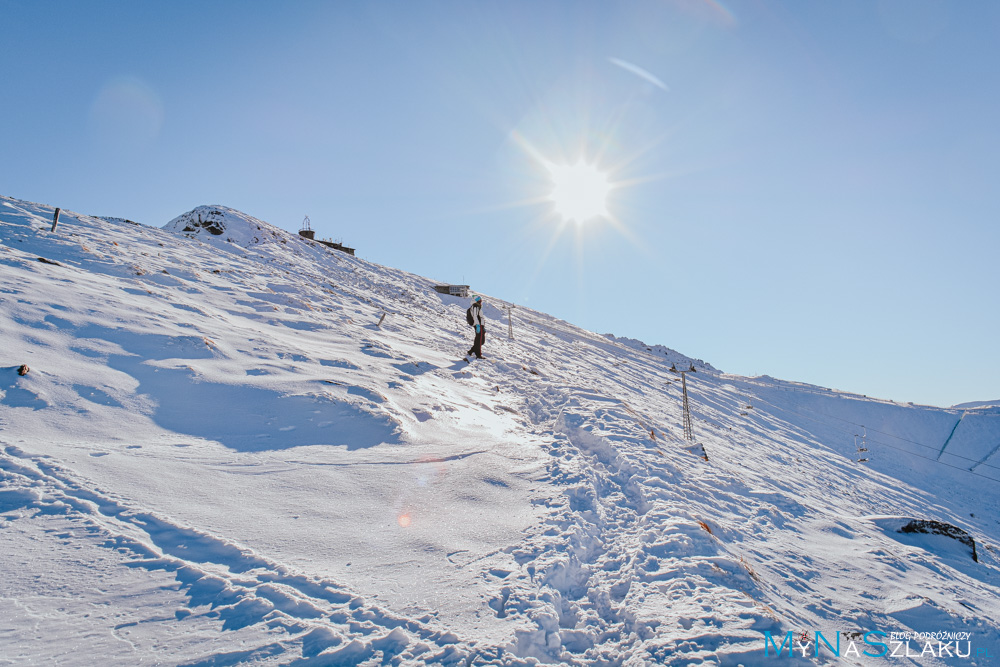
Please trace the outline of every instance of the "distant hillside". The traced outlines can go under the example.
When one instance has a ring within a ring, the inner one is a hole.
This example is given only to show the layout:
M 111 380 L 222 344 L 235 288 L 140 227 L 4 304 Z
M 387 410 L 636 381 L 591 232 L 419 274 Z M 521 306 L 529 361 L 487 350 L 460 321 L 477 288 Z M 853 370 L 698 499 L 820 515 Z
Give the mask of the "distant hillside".
M 980 401 L 960 404 L 953 406 L 953 408 L 960 409 L 990 408 L 995 407 L 1000 408 L 1000 399 L 990 401 Z
M 699 370 L 705 370 L 718 371 L 712 365 L 700 359 L 693 359 L 662 345 L 656 344 L 651 345 L 639 340 L 625 337 L 618 337 L 612 334 L 604 334 L 608 339 L 633 349 L 648 352 L 657 357 L 661 357 L 665 363 L 678 365 L 679 370 L 687 370 L 692 365 Z

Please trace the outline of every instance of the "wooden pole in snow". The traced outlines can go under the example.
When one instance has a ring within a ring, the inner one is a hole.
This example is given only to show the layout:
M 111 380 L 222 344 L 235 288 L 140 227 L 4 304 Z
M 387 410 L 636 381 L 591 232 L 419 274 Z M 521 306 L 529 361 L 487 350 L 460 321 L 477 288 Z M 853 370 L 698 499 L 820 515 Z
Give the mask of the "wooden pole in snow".
M 55 232 L 58 222 L 61 209 L 58 207 L 56 207 L 54 213 L 52 226 L 50 232 Z

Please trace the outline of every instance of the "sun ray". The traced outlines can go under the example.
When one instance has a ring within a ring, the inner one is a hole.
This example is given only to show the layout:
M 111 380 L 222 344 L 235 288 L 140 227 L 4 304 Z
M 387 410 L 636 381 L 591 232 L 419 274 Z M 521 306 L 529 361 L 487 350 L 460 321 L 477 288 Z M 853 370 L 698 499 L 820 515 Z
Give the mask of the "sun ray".
M 516 145 L 523 150 L 537 163 L 543 166 L 549 162 L 547 158 L 517 130 L 511 130 L 509 135 Z
M 574 252 L 577 286 L 577 297 L 586 293 L 585 276 L 585 264 L 583 234 L 581 227 L 577 225 L 574 241 Z
M 607 121 L 606 126 L 608 128 L 604 133 L 604 138 L 595 156 L 595 160 L 600 163 L 603 163 L 606 154 L 614 138 L 618 133 L 618 129 L 623 123 L 627 113 L 631 108 L 639 93 L 633 92 L 620 104 Z M 613 172 L 615 168 L 608 170 Z
M 626 188 L 653 182 L 674 179 L 683 176 L 710 170 L 718 167 L 721 162 L 715 162 L 710 164 L 692 165 L 682 168 L 626 179 L 615 183 L 616 187 Z
M 633 152 L 625 156 L 609 168 L 610 173 L 618 172 L 636 161 L 643 156 L 652 151 L 679 130 L 679 128 L 671 128 L 655 137 Z
M 653 258 L 656 254 L 648 244 L 644 244 L 620 219 L 613 215 L 608 215 L 607 219 L 618 233 L 630 243 L 634 249 L 648 258 Z
M 552 251 L 568 226 L 565 221 L 559 221 L 558 220 L 546 246 L 539 257 L 539 259 L 528 281 L 529 288 L 534 284 Z M 554 219 L 554 216 L 548 215 L 542 219 L 543 223 L 549 219 Z

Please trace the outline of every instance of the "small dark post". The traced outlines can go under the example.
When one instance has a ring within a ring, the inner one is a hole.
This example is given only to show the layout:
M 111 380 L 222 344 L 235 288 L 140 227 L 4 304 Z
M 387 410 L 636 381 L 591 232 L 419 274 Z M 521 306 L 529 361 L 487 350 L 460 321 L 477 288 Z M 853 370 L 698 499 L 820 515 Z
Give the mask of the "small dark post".
M 387 314 L 387 313 L 384 312 L 380 318 L 379 323 L 378 321 L 377 327 L 379 327 L 380 328 Z
M 53 221 L 52 226 L 50 231 L 53 232 L 55 231 L 57 226 L 61 209 L 57 207 L 54 212 Z

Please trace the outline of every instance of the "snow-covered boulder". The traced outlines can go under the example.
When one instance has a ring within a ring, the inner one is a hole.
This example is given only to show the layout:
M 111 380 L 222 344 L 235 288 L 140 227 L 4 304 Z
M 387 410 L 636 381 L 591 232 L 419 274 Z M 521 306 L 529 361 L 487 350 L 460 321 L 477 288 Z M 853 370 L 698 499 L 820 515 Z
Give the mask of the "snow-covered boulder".
M 979 562 L 976 545 L 972 536 L 965 530 L 949 523 L 935 520 L 920 519 L 908 517 L 878 516 L 871 518 L 873 522 L 898 541 L 941 555 L 953 554 L 963 558 L 970 554 L 974 562 Z
M 292 234 L 240 211 L 219 205 L 211 205 L 198 207 L 173 219 L 164 226 L 164 230 L 183 234 L 209 243 L 232 243 L 245 248 L 268 242 L 287 243 Z

